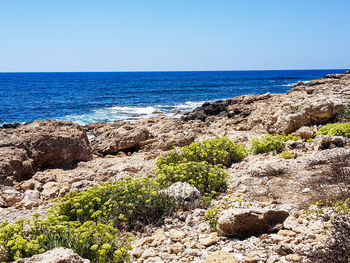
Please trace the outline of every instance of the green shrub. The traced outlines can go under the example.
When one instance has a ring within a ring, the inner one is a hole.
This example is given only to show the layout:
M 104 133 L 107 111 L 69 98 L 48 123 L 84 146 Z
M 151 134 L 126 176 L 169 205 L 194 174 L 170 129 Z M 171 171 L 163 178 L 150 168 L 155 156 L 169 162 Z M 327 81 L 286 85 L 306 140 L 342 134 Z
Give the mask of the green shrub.
M 71 221 L 77 221 L 84 222 L 89 220 L 107 223 L 111 222 L 115 227 L 127 229 L 132 229 L 135 225 L 140 224 L 158 223 L 166 215 L 171 213 L 175 205 L 172 199 L 165 194 L 159 193 L 159 185 L 154 181 L 146 177 L 139 179 L 134 179 L 128 178 L 124 180 L 111 183 L 105 183 L 91 188 L 86 191 L 70 194 L 60 199 L 58 203 L 54 205 L 50 212 L 54 215 L 65 216 Z
M 202 194 L 216 192 L 221 192 L 226 190 L 228 174 L 224 170 L 222 165 L 211 165 L 204 161 L 200 162 L 192 162 L 173 164 L 168 165 L 164 164 L 160 166 L 155 170 L 156 176 L 156 180 L 160 185 L 162 187 L 167 187 L 176 182 L 186 182 L 190 184 L 195 186 Z
M 234 142 L 226 137 L 211 139 L 205 140 L 201 142 L 191 144 L 180 149 L 175 149 L 170 151 L 164 156 L 160 156 L 157 161 L 158 166 L 175 164 L 189 162 L 198 162 L 205 161 L 213 165 L 217 164 L 221 164 L 227 166 L 231 165 L 232 161 L 233 163 L 241 161 L 247 154 L 247 150 L 242 145 L 234 143 Z
M 287 135 L 271 134 L 267 134 L 259 138 L 254 138 L 251 140 L 250 147 L 253 154 L 268 153 L 266 152 L 274 151 L 281 152 L 286 141 L 291 140 L 298 141 L 296 140 L 302 139 L 298 136 Z
M 324 126 L 320 129 L 318 131 L 316 134 L 317 135 L 323 135 L 342 136 L 348 138 L 350 138 L 350 123 L 336 123 L 332 124 L 328 124 Z
M 295 154 L 290 152 L 285 151 L 280 154 L 280 158 L 287 159 L 294 159 L 296 157 Z
M 35 217 L 31 220 L 20 220 L 13 224 L 6 223 L 0 224 L 0 247 L 4 250 L 0 254 L 0 262 L 9 262 L 24 257 L 28 257 L 58 247 L 64 247 L 73 249 L 78 254 L 84 258 L 90 259 L 93 262 L 127 262 L 129 258 L 127 251 L 131 249 L 131 234 L 121 233 L 116 229 L 109 225 L 88 221 L 83 223 L 76 221 L 69 221 L 64 217 L 54 217 L 50 216 L 44 220 L 39 220 Z

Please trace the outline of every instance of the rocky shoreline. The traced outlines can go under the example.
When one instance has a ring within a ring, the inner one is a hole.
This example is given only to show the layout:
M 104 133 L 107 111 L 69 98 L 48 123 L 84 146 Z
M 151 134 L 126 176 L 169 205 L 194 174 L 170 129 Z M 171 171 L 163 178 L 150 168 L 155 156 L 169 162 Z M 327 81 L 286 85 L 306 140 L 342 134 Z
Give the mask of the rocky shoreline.
M 52 201 L 73 191 L 83 191 L 96 184 L 128 178 L 154 177 L 154 170 L 157 157 L 174 147 L 180 147 L 211 138 L 225 136 L 248 147 L 251 140 L 266 133 L 291 134 L 299 136 L 304 140 L 287 142 L 283 149 L 293 154 L 296 158 L 284 159 L 274 152 L 255 155 L 249 154 L 242 162 L 234 164 L 226 170 L 229 175 L 227 191 L 211 201 L 210 209 L 215 210 L 218 217 L 218 230 L 213 230 L 205 219 L 206 210 L 202 208 L 178 212 L 171 218 L 166 218 L 162 226 L 147 226 L 143 231 L 133 233 L 137 238 L 133 243 L 131 253 L 133 262 L 242 262 L 246 263 L 261 262 L 311 262 L 306 254 L 320 248 L 326 238 L 323 226 L 328 223 L 322 218 L 314 215 L 302 217 L 313 201 L 340 195 L 339 182 L 329 179 L 335 164 L 349 169 L 350 149 L 350 139 L 338 136 L 314 136 L 321 126 L 328 123 L 349 121 L 350 87 L 350 71 L 343 74 L 334 74 L 306 83 L 300 82 L 285 94 L 274 94 L 246 95 L 212 103 L 206 103 L 178 120 L 163 116 L 130 123 L 121 121 L 109 123 L 94 123 L 83 126 L 70 122 L 52 120 L 38 121 L 21 125 L 8 125 L 0 129 L 0 223 L 6 221 L 13 222 L 19 219 L 28 218 L 37 212 L 42 213 L 52 205 Z M 241 226 L 233 225 L 235 221 L 241 222 Z M 76 259 L 66 262 L 83 262 Z M 241 237 L 235 230 L 240 228 Z M 38 261 L 19 261 L 24 262 L 42 262 Z M 311 142 L 306 140 L 314 138 Z

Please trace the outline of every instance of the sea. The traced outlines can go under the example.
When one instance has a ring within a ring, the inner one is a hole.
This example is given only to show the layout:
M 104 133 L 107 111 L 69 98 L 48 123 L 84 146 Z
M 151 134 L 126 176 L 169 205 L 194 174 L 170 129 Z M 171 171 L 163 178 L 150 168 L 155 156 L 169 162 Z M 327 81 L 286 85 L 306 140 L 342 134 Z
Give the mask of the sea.
M 80 72 L 58 73 L 0 73 L 0 124 L 9 123 L 23 123 L 45 118 L 73 121 L 83 125 L 89 123 L 100 121 L 128 120 L 132 122 L 138 119 L 163 115 L 178 118 L 184 113 L 192 110 L 207 101 L 211 102 L 245 94 L 280 93 L 291 89 L 293 85 L 300 81 L 306 82 L 332 73 L 344 73 L 344 69 L 332 69 L 328 70 L 278 70 L 256 71 L 199 71 L 155 72 Z

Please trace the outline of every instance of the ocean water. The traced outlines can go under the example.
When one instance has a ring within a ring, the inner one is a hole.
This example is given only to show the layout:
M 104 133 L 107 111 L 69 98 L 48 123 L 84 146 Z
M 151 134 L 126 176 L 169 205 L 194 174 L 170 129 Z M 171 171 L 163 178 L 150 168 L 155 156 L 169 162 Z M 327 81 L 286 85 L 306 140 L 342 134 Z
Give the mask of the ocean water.
M 99 121 L 130 120 L 155 116 L 159 114 L 178 117 L 207 101 L 213 101 L 246 94 L 253 94 L 269 92 L 274 93 L 286 92 L 291 86 L 299 81 L 309 81 L 333 73 L 343 73 L 345 70 L 282 70 L 280 71 L 227 71 L 183 72 L 104 72 L 64 73 L 0 73 L 0 123 L 26 122 L 47 118 L 73 121 L 83 124 Z

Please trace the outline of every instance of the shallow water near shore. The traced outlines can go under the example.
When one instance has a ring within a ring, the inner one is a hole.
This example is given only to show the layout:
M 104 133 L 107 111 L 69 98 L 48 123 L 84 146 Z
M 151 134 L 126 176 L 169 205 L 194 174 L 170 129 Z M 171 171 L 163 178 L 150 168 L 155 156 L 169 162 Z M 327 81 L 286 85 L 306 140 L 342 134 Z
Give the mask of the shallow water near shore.
M 230 98 L 235 96 L 268 92 L 275 93 L 285 92 L 299 81 L 307 81 L 321 77 L 327 74 L 341 73 L 345 70 L 284 70 L 272 71 L 238 71 L 150 72 L 95 72 L 73 73 L 0 73 L 0 123 L 26 122 L 48 118 L 74 121 L 80 124 L 85 124 L 98 121 L 131 120 L 150 117 L 161 114 L 176 117 L 199 106 L 204 102 Z

